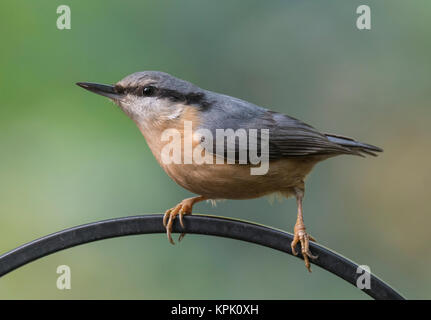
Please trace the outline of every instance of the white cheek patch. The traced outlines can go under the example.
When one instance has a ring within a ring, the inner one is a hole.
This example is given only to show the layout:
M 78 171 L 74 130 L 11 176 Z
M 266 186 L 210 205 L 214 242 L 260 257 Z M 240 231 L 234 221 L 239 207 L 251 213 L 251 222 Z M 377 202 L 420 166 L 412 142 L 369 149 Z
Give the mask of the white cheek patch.
M 178 119 L 184 111 L 184 106 L 177 104 L 173 104 L 171 101 L 154 97 L 136 97 L 132 95 L 128 95 L 119 105 L 126 114 L 136 122 L 146 126 L 153 124 L 158 124 L 164 121 Z
M 120 103 L 121 108 L 128 116 L 134 120 L 137 120 L 142 112 L 141 107 L 136 98 L 130 95 L 127 95 Z

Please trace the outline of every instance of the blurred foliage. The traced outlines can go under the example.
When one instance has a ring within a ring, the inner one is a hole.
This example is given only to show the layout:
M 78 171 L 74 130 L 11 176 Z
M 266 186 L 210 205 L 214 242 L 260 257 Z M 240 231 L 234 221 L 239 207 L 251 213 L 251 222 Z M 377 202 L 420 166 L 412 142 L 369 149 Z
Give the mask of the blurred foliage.
M 358 31 L 355 26 L 357 7 L 364 1 L 211 1 L 207 0 L 163 1 L 57 1 L 3 0 L 0 4 L 0 30 L 2 42 L 0 53 L 0 249 L 5 252 L 35 238 L 69 227 L 101 219 L 146 213 L 162 212 L 190 194 L 170 180 L 156 162 L 137 128 L 115 105 L 74 85 L 78 81 L 113 83 L 130 73 L 143 70 L 161 70 L 195 83 L 204 88 L 236 96 L 301 119 L 322 130 L 347 135 L 383 147 L 386 151 L 378 158 L 341 157 L 319 164 L 307 181 L 307 193 L 304 210 L 308 230 L 323 244 L 362 264 L 370 265 L 371 270 L 410 298 L 431 298 L 431 278 L 429 186 L 431 179 L 429 142 L 430 138 L 431 8 L 429 1 L 371 1 L 372 31 Z M 350 285 L 317 267 L 309 275 L 301 261 L 281 253 L 234 240 L 188 235 L 180 245 L 171 246 L 162 234 L 108 240 L 70 249 L 32 263 L 0 279 L 0 298 L 53 298 L 57 299 L 102 298 L 231 299 L 236 298 L 279 299 L 291 298 L 362 299 L 367 297 Z M 214 208 L 207 204 L 198 204 L 194 211 L 250 220 L 292 231 L 296 214 L 295 202 L 291 200 L 269 204 L 265 198 L 247 201 L 224 201 Z M 65 263 L 72 268 L 72 291 L 59 291 L 56 287 L 56 267 Z M 61 4 L 71 5 L 73 29 L 60 31 L 56 27 L 56 7 Z

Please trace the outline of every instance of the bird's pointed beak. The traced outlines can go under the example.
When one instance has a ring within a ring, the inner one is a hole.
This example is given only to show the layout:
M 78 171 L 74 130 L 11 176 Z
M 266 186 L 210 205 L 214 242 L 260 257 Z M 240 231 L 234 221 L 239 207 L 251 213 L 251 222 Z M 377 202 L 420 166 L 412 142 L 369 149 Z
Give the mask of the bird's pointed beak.
M 87 90 L 100 95 L 116 100 L 120 99 L 122 95 L 116 91 L 114 86 L 101 84 L 85 82 L 77 82 L 76 84 L 81 87 Z

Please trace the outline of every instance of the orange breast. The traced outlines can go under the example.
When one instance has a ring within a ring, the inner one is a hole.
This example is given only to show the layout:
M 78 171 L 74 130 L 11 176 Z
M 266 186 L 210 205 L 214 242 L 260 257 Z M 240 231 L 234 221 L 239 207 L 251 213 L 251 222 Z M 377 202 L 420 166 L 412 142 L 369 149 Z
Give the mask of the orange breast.
M 163 122 L 153 126 L 148 126 L 144 129 L 140 127 L 142 133 L 145 137 L 149 146 L 160 165 L 171 178 L 182 187 L 194 193 L 205 196 L 211 199 L 241 199 L 254 198 L 276 192 L 280 192 L 289 195 L 293 187 L 301 186 L 305 177 L 319 160 L 307 158 L 299 159 L 284 159 L 270 162 L 268 174 L 262 175 L 250 175 L 250 165 L 230 164 L 216 164 L 215 158 L 212 164 L 198 164 L 193 161 L 189 164 L 184 164 L 185 139 L 190 139 L 184 131 L 184 121 L 191 121 L 193 134 L 199 125 L 198 111 L 193 107 L 184 106 L 184 111 L 179 118 Z M 164 146 L 174 141 L 161 142 L 162 133 L 168 129 L 175 129 L 180 133 L 181 139 L 177 141 L 176 147 L 181 150 L 182 160 L 180 164 L 171 163 L 167 164 L 163 162 L 161 154 Z M 193 149 L 199 144 L 199 140 L 191 139 L 191 145 Z

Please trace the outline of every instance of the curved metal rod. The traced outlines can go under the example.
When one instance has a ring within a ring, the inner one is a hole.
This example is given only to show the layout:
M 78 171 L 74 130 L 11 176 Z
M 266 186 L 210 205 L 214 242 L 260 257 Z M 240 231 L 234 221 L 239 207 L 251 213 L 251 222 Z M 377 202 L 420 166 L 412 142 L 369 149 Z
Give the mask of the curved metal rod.
M 83 244 L 104 239 L 130 235 L 160 233 L 165 233 L 165 229 L 162 224 L 162 214 L 126 217 L 100 221 L 67 229 L 38 239 L 23 245 L 0 256 L 0 277 L 28 263 L 55 252 Z M 257 224 L 228 218 L 193 214 L 184 217 L 185 229 L 186 233 L 217 236 L 245 241 L 257 244 L 281 251 L 292 255 L 290 244 L 293 238 L 292 234 Z M 318 255 L 318 259 L 311 262 L 317 265 L 354 285 L 361 273 L 357 273 L 358 265 L 342 256 L 314 242 L 309 242 L 313 253 Z M 401 295 L 380 279 L 371 274 L 371 289 L 360 289 L 375 299 L 404 299 Z M 173 232 L 178 233 L 184 231 L 176 220 L 173 226 Z M 300 253 L 298 257 L 302 259 Z

